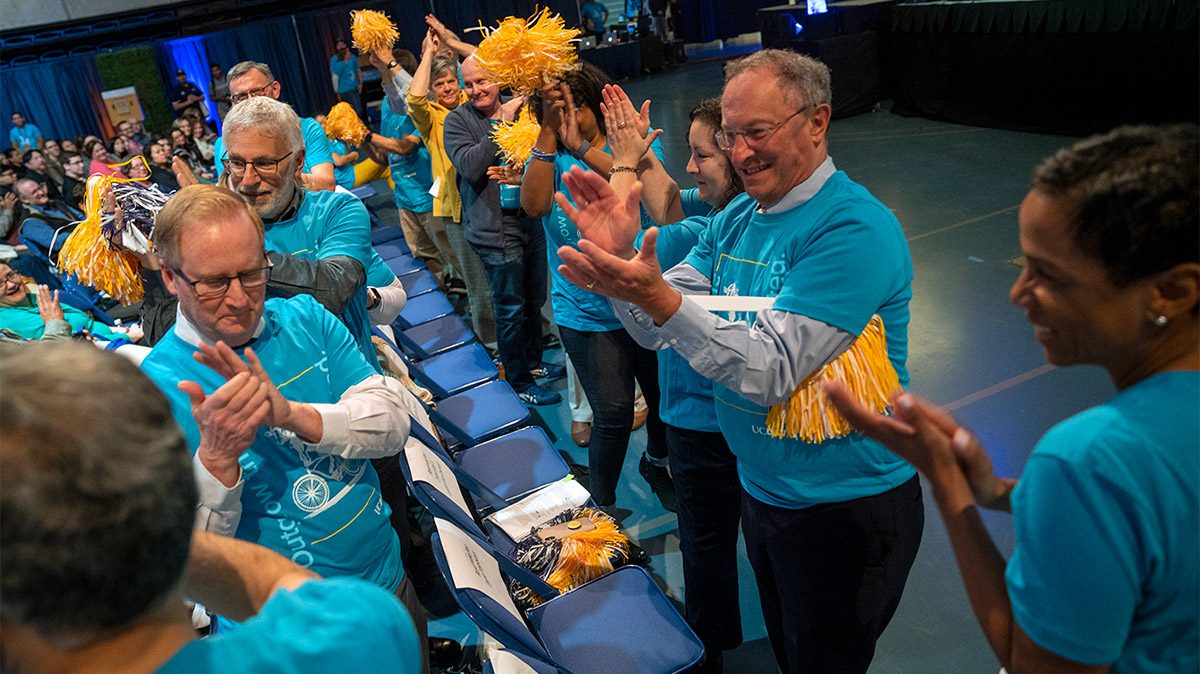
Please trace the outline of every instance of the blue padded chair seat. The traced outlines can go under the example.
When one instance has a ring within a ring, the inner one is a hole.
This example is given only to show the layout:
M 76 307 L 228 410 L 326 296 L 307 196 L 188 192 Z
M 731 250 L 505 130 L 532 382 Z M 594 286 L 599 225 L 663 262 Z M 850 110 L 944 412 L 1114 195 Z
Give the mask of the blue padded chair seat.
M 464 445 L 475 446 L 488 439 L 520 427 L 529 418 L 529 410 L 521 401 L 508 383 L 502 380 L 494 380 L 437 402 L 437 409 L 432 415 L 440 427 Z
M 396 320 L 402 328 L 406 329 L 453 313 L 453 307 L 445 296 L 439 292 L 430 292 L 409 299 Z
M 379 256 L 386 261 L 403 256 L 407 256 L 411 257 L 411 252 L 403 238 L 393 239 L 374 244 L 375 249 Z
M 402 255 L 389 259 L 381 254 L 380 256 L 388 267 L 397 277 L 405 275 L 419 270 L 426 269 L 424 262 L 408 255 Z M 388 242 L 380 246 L 389 246 L 394 242 Z
M 433 274 L 426 270 L 420 270 L 398 277 L 407 296 L 411 298 L 431 291 L 438 290 L 439 287 L 436 279 Z
M 455 314 L 449 314 L 405 329 L 399 321 L 393 327 L 399 343 L 407 355 L 418 358 L 427 358 L 471 342 L 476 337 L 463 320 Z
M 459 348 L 451 350 L 425 360 L 410 362 L 410 368 L 413 376 L 440 398 L 446 398 L 497 378 L 500 372 L 484 347 L 476 342 Z
M 569 467 L 559 454 L 543 429 L 535 426 L 530 426 L 493 439 L 457 453 L 454 459 L 463 471 L 473 476 L 505 500 L 511 500 L 538 488 L 563 479 L 569 474 Z
M 705 654 L 703 645 L 644 568 L 628 564 L 528 611 L 526 616 L 554 663 L 575 674 L 622 672 L 664 673 L 685 671 L 699 663 Z
M 403 241 L 403 229 L 398 225 L 391 225 L 371 229 L 371 236 L 372 245 L 378 245 L 378 244 L 398 239 Z

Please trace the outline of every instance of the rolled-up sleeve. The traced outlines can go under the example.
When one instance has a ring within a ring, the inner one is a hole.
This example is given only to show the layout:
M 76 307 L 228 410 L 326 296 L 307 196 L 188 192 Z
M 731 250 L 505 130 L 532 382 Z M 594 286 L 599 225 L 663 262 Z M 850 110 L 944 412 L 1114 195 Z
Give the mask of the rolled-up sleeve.
M 315 451 L 351 459 L 365 459 L 382 457 L 396 454 L 403 448 L 409 432 L 409 416 L 404 406 L 403 397 L 406 393 L 399 381 L 380 375 L 372 375 L 345 391 L 337 403 L 312 405 L 322 417 L 323 431 L 321 441 L 308 445 Z
M 225 536 L 234 536 L 238 526 L 242 512 L 241 497 L 244 481 L 239 471 L 239 480 L 231 487 L 227 487 L 214 477 L 203 464 L 197 453 L 193 458 L 193 472 L 195 476 L 198 492 L 198 500 L 194 528 Z

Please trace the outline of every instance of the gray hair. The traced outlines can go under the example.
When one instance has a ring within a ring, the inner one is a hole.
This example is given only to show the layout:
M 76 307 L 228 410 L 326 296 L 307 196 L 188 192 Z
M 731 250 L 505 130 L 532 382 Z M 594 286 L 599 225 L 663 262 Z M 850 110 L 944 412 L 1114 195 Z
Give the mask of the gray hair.
M 233 66 L 228 72 L 226 76 L 228 80 L 236 79 L 246 74 L 252 70 L 256 70 L 266 76 L 269 81 L 276 81 L 270 68 L 267 64 L 253 61 L 243 61 Z
M 451 56 L 435 56 L 431 62 L 430 79 L 430 85 L 449 71 L 457 77 L 459 64 L 456 58 Z
M 288 151 L 299 152 L 304 146 L 303 141 L 301 121 L 296 112 L 288 105 L 266 96 L 258 96 L 242 102 L 231 108 L 223 123 L 222 130 L 226 138 L 226 150 L 228 151 L 228 136 L 243 130 L 250 130 L 261 135 L 283 140 Z
M 197 495 L 189 449 L 164 394 L 129 360 L 86 344 L 84 343 L 0 344 L 0 453 L 5 467 L 0 473 L 0 581 L 0 617 L 29 628 L 61 649 L 82 646 L 154 609 L 178 587 L 187 559 Z
M 819 60 L 789 50 L 765 49 L 727 63 L 725 67 L 725 82 L 727 83 L 737 76 L 752 70 L 761 69 L 767 70 L 778 76 L 787 93 L 798 106 L 802 103 L 795 98 L 802 98 L 805 105 L 831 104 L 831 78 L 829 68 Z

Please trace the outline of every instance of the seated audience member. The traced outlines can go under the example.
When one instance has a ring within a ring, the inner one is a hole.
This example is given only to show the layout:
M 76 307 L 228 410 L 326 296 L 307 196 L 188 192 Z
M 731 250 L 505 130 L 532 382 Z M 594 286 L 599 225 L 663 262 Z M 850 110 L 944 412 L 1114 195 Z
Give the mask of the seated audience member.
M 5 195 L 13 193 L 15 184 L 18 178 L 16 169 L 10 165 L 0 165 L 0 195 Z
M 11 247 L 17 245 L 17 235 L 19 231 L 18 221 L 23 217 L 23 209 L 19 212 L 20 205 L 15 192 L 2 190 L 6 171 L 11 175 L 11 167 L 6 168 L 0 171 L 0 245 Z
M 98 139 L 93 139 L 86 142 L 84 146 L 84 155 L 91 160 L 88 166 L 88 175 L 97 175 L 114 176 L 119 175 L 119 170 L 110 166 L 112 162 L 107 149 L 102 141 Z
M 65 138 L 60 141 L 60 144 L 63 151 L 64 152 L 79 154 L 79 146 L 74 139 Z
M 724 652 L 735 648 L 743 642 L 738 592 L 737 543 L 740 519 L 741 488 L 738 481 L 736 460 L 719 428 L 712 381 L 696 372 L 679 353 L 670 349 L 658 351 L 661 392 L 660 415 L 665 425 L 671 477 L 677 495 L 680 548 L 683 560 L 684 594 L 687 619 L 705 644 L 706 654 L 702 672 L 721 672 Z M 713 217 L 744 189 L 728 157 L 716 146 L 715 135 L 721 128 L 721 99 L 707 98 L 691 109 L 687 140 L 691 153 L 686 169 L 698 187 L 681 191 L 649 146 L 655 136 L 642 137 L 649 124 L 616 85 L 605 88 L 605 121 L 614 165 L 638 169 L 613 173 L 609 181 L 618 199 L 626 199 L 639 179 L 642 183 L 641 202 L 650 216 L 662 226 L 657 231 L 655 250 L 660 268 L 669 269 L 686 258 Z
M 530 100 L 542 126 L 521 184 L 521 203 L 528 214 L 541 218 L 548 244 L 551 275 L 551 299 L 561 339 L 594 415 L 588 448 L 589 488 L 599 505 L 613 505 L 629 441 L 634 414 L 635 380 L 640 386 L 647 403 L 647 470 L 641 471 L 660 491 L 670 489 L 664 428 L 659 417 L 658 359 L 654 352 L 638 345 L 623 328 L 608 300 L 590 289 L 572 284 L 558 270 L 559 247 L 575 245 L 581 237 L 564 209 L 554 202 L 554 193 L 564 190 L 560 176 L 574 166 L 608 177 L 613 166 L 601 104 L 604 86 L 612 81 L 593 64 L 584 63 L 566 75 L 563 82 L 539 90 Z M 654 152 L 662 153 L 661 144 L 655 142 Z M 654 224 L 645 216 L 644 225 Z
M 419 644 L 411 620 L 397 600 L 372 584 L 349 578 L 321 580 L 310 571 L 258 545 L 193 530 L 197 489 L 186 441 L 163 394 L 130 361 L 92 346 L 70 343 L 0 345 L 0 451 L 5 469 L 0 472 L 0 592 L 0 670 L 30 674 L 75 671 L 202 674 L 230 671 L 383 671 L 422 674 Z M 221 637 L 198 639 L 184 597 L 245 623 Z
M 109 158 L 115 163 L 123 163 L 133 156 L 133 152 L 131 151 L 125 138 L 118 135 L 111 140 L 108 146 Z
M 180 158 L 192 173 L 202 179 L 210 182 L 216 178 L 216 172 L 202 158 L 201 154 L 190 136 L 190 125 L 185 118 L 181 118 L 177 121 L 180 125 L 170 131 L 173 156 Z
M 134 136 L 134 127 L 131 121 L 126 120 L 118 123 L 117 128 L 118 136 L 124 139 L 128 153 L 131 155 L 142 154 L 145 149 L 143 143 L 137 140 Z
M 44 173 L 52 180 L 61 187 L 63 182 L 63 175 L 61 162 L 61 158 L 63 151 L 60 141 L 51 139 L 46 141 L 44 151 L 46 161 L 46 165 Z
M 15 191 L 25 210 L 26 214 L 21 223 L 21 234 L 39 246 L 54 259 L 77 222 L 84 218 L 81 211 L 61 201 L 51 201 L 48 196 L 46 186 L 29 179 L 17 180 Z
M 379 481 L 368 459 L 393 455 L 404 448 L 410 420 L 403 398 L 409 394 L 398 381 L 376 373 L 343 325 L 309 295 L 266 299 L 266 285 L 271 271 L 262 222 L 254 208 L 223 187 L 198 185 L 182 188 L 158 214 L 152 239 L 166 289 L 178 298 L 178 317 L 173 327 L 144 360 L 141 367 L 165 392 L 195 456 L 200 489 L 197 528 L 258 542 L 325 576 L 356 576 L 392 591 L 410 608 L 423 640 L 426 625 L 414 590 L 402 567 L 399 540 L 389 521 L 390 510 L 379 494 Z M 237 157 L 236 141 L 229 150 Z
M 994 653 L 1009 672 L 1193 672 L 1200 666 L 1200 509 L 1200 350 L 1200 218 L 1200 150 L 1196 126 L 1160 128 L 1128 126 L 1079 142 L 1042 162 L 1019 211 L 1020 243 L 1026 262 L 1009 296 L 1025 312 L 1049 362 L 1055 365 L 1094 364 L 1105 368 L 1118 392 L 1113 399 L 1058 424 L 1041 439 L 1018 479 L 996 477 L 990 458 L 975 437 L 939 408 L 908 393 L 897 397 L 892 418 L 871 414 L 840 388 L 829 388 L 829 396 L 855 425 L 913 463 L 926 477 L 945 523 L 972 606 Z M 1006 565 L 978 514 L 977 506 L 1013 513 L 1016 546 Z
M 7 263 L 0 263 L 0 328 L 26 340 L 69 338 L 75 330 L 83 329 L 93 335 L 110 341 L 119 337 L 135 340 L 140 336 L 140 330 L 131 336 L 127 329 L 113 328 L 70 306 L 62 306 L 58 299 L 58 291 L 51 292 L 45 285 L 39 285 L 36 295 L 30 294 L 20 274 L 12 269 Z
M 23 177 L 26 170 L 24 163 L 23 156 L 24 152 L 12 148 L 4 149 L 3 155 L 8 165 L 13 167 L 17 172 L 18 177 Z
M 82 155 L 74 153 L 64 153 L 61 157 L 64 177 L 61 192 L 63 198 L 69 200 L 74 189 L 77 184 L 86 183 L 87 177 L 87 163 Z
M 25 153 L 23 159 L 26 170 L 24 177 L 38 182 L 46 187 L 48 196 L 52 200 L 58 200 L 62 196 L 60 186 L 47 176 L 47 161 L 43 152 L 39 150 L 30 150 Z
M 367 305 L 366 273 L 374 253 L 370 243 L 369 218 L 362 201 L 350 194 L 331 192 L 306 192 L 299 181 L 305 154 L 300 120 L 290 106 L 263 95 L 235 105 L 225 120 L 226 172 L 221 179 L 248 203 L 265 223 L 269 258 L 272 264 L 267 292 L 270 297 L 284 297 L 307 293 L 340 318 L 350 330 L 368 361 L 375 364 Z M 174 298 L 161 292 L 161 283 L 154 273 L 142 274 L 148 297 L 143 300 L 143 320 L 150 343 L 156 343 L 175 319 Z
M 722 128 L 717 141 L 744 182 L 745 191 L 714 216 L 687 259 L 663 275 L 655 254 L 656 229 L 647 230 L 640 252 L 631 246 L 639 229 L 637 209 L 617 201 L 610 185 L 601 176 L 573 169 L 566 179 L 579 210 L 561 195 L 557 199 L 587 241 L 558 249 L 568 280 L 614 298 L 615 314 L 643 347 L 675 349 L 700 374 L 713 380 L 718 422 L 737 463 L 742 490 L 742 524 L 748 556 L 757 581 L 768 635 L 781 671 L 867 672 L 878 640 L 896 610 L 920 542 L 924 522 L 920 486 L 915 469 L 876 442 L 853 433 L 824 438 L 788 409 L 808 376 L 850 349 L 867 350 L 859 338 L 872 322 L 886 326 L 886 341 L 870 362 L 891 365 L 901 386 L 909 381 L 905 367 L 912 266 L 903 231 L 890 210 L 834 166 L 827 147 L 831 89 L 829 69 L 815 59 L 770 48 L 728 63 L 722 99 Z M 719 295 L 769 299 L 768 308 L 711 313 L 690 296 Z M 765 422 L 774 406 L 776 418 L 788 417 L 773 436 Z M 853 368 L 871 381 L 886 381 L 889 373 Z
M 210 131 L 207 124 L 198 112 L 189 111 L 182 117 L 190 123 L 187 131 L 194 145 L 199 151 L 202 159 L 209 164 L 214 163 L 214 147 L 212 141 L 216 139 L 216 134 Z
M 335 187 L 334 167 L 328 140 L 322 128 L 313 118 L 301 118 L 304 153 L 302 172 L 305 188 L 316 191 L 325 190 L 332 191 Z M 235 107 L 240 103 L 256 97 L 265 97 L 278 100 L 282 90 L 281 82 L 276 81 L 269 66 L 263 63 L 244 61 L 231 68 L 228 74 L 231 104 Z M 223 160 L 227 159 L 223 136 L 215 141 L 214 159 L 218 176 L 225 171 Z
M 144 146 L 150 143 L 152 138 L 151 134 L 146 131 L 141 120 L 131 120 L 132 135 L 131 138 Z
M 147 145 L 147 153 L 146 157 L 149 169 L 149 179 L 165 192 L 173 192 L 178 190 L 180 186 L 173 169 L 171 153 L 168 145 L 164 143 L 153 142 Z

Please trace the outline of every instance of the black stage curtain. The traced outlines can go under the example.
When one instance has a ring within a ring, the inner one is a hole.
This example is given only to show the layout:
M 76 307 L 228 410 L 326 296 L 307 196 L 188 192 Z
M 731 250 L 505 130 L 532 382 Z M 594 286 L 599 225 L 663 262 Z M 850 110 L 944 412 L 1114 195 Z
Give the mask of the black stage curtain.
M 975 125 L 1083 136 L 1128 123 L 1195 122 L 1200 116 L 1200 54 L 1196 0 L 1049 0 L 975 3 L 944 2 L 895 6 L 893 16 L 896 68 L 895 112 Z

